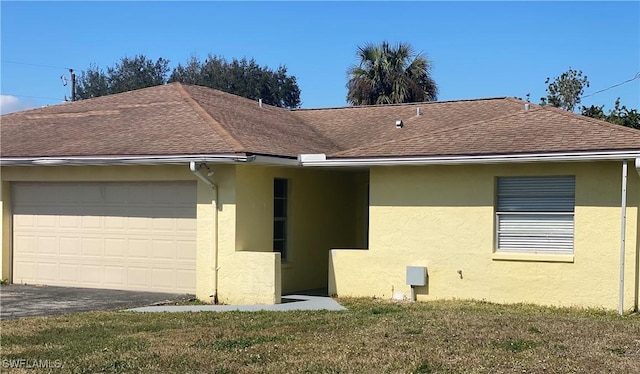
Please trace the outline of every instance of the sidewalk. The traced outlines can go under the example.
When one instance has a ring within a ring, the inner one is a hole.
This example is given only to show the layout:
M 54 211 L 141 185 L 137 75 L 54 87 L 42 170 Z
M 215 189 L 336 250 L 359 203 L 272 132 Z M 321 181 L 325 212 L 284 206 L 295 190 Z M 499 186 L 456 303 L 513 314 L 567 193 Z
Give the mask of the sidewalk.
M 287 295 L 282 297 L 282 303 L 271 305 L 203 305 L 161 306 L 151 306 L 128 309 L 125 311 L 146 312 L 200 312 L 204 311 L 211 312 L 242 311 L 285 311 L 304 310 L 308 311 L 319 310 L 327 310 L 334 311 L 347 310 L 341 305 L 330 297 L 320 296 L 298 295 Z

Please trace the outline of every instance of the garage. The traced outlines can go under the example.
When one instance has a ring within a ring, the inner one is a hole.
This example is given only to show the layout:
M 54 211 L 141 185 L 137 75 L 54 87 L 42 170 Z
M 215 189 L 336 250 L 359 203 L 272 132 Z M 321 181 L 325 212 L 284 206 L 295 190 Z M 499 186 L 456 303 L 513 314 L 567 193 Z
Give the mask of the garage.
M 11 185 L 12 207 L 12 265 L 13 283 L 184 293 L 196 293 L 196 182 L 90 182 L 58 183 L 16 182 Z

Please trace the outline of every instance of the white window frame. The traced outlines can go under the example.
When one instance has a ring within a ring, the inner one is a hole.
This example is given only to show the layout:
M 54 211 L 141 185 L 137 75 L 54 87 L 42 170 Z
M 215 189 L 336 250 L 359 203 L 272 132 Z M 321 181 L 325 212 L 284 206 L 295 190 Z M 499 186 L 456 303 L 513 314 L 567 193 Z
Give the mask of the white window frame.
M 495 253 L 522 253 L 572 255 L 574 251 L 575 197 L 575 176 L 517 176 L 515 177 L 497 177 L 496 182 L 496 196 Z

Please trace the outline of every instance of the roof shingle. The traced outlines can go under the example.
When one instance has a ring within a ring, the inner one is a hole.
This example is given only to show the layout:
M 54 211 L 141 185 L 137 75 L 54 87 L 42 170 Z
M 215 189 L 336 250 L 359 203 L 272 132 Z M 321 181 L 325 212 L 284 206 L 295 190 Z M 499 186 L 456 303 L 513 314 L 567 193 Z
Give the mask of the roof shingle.
M 496 118 L 443 128 L 423 134 L 349 149 L 331 154 L 335 158 L 350 157 L 400 157 L 423 156 L 463 156 L 497 154 L 508 154 L 595 151 L 640 150 L 640 131 L 596 120 L 555 109 L 531 105 L 529 112 L 524 110 Z M 405 127 L 422 126 L 417 118 L 405 125 Z
M 267 105 L 259 106 L 258 102 L 204 87 L 173 83 L 134 91 L 4 115 L 0 119 L 0 155 L 4 158 L 24 158 L 78 156 L 162 156 L 216 154 L 255 154 L 294 157 L 302 153 L 323 153 L 335 158 L 507 154 L 574 151 L 640 150 L 640 131 L 596 120 L 560 110 L 531 104 L 527 112 L 522 100 L 503 98 L 341 108 L 288 110 Z M 395 128 L 396 120 L 403 120 L 403 128 Z

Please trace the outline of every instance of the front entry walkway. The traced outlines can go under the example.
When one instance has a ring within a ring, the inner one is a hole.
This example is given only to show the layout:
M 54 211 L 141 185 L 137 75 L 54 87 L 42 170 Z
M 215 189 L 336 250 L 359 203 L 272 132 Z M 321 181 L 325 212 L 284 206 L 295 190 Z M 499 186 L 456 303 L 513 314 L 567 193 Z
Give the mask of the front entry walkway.
M 296 295 L 286 295 L 282 297 L 282 303 L 271 305 L 201 305 L 165 306 L 151 306 L 129 309 L 126 311 L 145 312 L 214 312 L 237 311 L 286 311 L 303 310 L 307 311 L 322 310 L 338 311 L 347 309 L 331 298 L 324 296 Z

